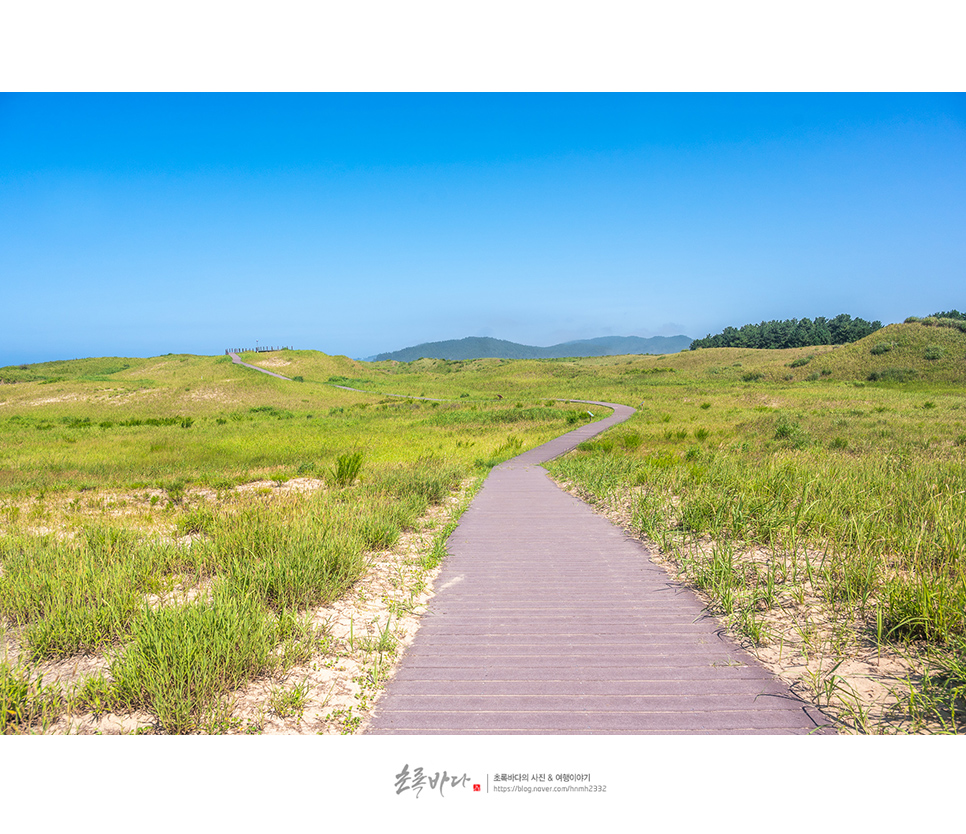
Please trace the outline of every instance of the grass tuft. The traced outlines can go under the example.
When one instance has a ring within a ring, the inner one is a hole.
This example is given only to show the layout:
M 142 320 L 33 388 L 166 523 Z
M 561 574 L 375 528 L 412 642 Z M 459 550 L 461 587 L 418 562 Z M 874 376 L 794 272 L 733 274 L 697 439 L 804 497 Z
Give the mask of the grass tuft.
M 332 479 L 335 486 L 344 487 L 351 485 L 359 475 L 363 462 L 363 453 L 359 451 L 338 455 L 335 466 L 332 471 Z
M 278 662 L 274 649 L 290 625 L 282 619 L 271 617 L 250 597 L 219 593 L 212 602 L 146 612 L 133 642 L 111 668 L 112 683 L 107 687 L 106 698 L 115 708 L 148 710 L 156 716 L 163 733 L 180 734 L 198 731 L 218 698 L 232 691 L 251 678 L 270 669 Z M 85 688 L 89 696 L 103 680 L 98 679 Z
M 38 676 L 25 666 L 20 664 L 13 664 L 5 659 L 0 661 L 0 734 L 11 734 L 27 732 L 39 727 L 41 728 L 63 712 L 63 698 L 58 687 L 43 685 Z

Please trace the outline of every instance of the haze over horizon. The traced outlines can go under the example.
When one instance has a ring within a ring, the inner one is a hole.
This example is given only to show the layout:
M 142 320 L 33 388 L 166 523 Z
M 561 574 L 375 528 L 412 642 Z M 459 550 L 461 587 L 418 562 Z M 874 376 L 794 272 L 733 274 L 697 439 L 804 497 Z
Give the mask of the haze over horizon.
M 480 335 L 538 346 L 605 336 L 705 335 L 760 320 L 848 314 L 885 323 L 964 305 L 966 202 L 966 95 L 942 94 L 1 94 L 0 113 L 0 260 L 5 310 L 0 365 L 105 355 L 216 354 L 231 346 L 281 344 L 362 358 L 425 343 Z

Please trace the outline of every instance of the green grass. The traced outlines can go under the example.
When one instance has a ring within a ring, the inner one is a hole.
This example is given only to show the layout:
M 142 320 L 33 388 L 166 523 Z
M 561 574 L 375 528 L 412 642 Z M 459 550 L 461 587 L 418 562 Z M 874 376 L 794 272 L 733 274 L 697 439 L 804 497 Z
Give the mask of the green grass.
M 427 457 L 416 463 L 375 469 L 366 482 L 304 496 L 238 498 L 223 503 L 168 507 L 175 534 L 195 536 L 192 546 L 160 541 L 136 530 L 89 524 L 69 539 L 27 534 L 0 537 L 0 605 L 8 623 L 19 631 L 26 659 L 30 664 L 87 653 L 120 654 L 111 666 L 111 678 L 90 679 L 72 701 L 72 708 L 96 712 L 146 710 L 154 714 L 163 733 L 206 731 L 224 710 L 223 696 L 249 679 L 307 659 L 318 639 L 299 624 L 304 611 L 339 598 L 363 574 L 367 550 L 387 548 L 433 504 L 449 494 L 467 474 L 466 468 Z M 11 721 L 27 727 L 33 719 L 31 711 L 19 708 Z
M 0 583 L 0 610 L 9 623 L 22 629 L 22 643 L 34 661 L 100 651 L 129 636 L 134 623 L 144 604 L 144 595 L 161 591 L 165 577 L 190 568 L 191 556 L 170 545 L 166 546 L 144 540 L 137 534 L 128 530 L 92 525 L 72 540 L 26 535 L 0 537 L 0 557 L 4 570 Z
M 851 346 L 784 351 L 700 350 L 669 356 L 559 360 L 367 363 L 300 350 L 244 357 L 303 382 L 285 382 L 232 365 L 225 357 L 80 360 L 1 370 L 0 449 L 0 614 L 23 648 L 21 665 L 5 665 L 0 678 L 7 732 L 38 731 L 65 710 L 147 710 L 163 732 L 205 732 L 221 726 L 236 688 L 313 656 L 326 638 L 307 626 L 306 613 L 345 594 L 375 552 L 390 547 L 433 505 L 445 499 L 462 481 L 605 412 L 567 399 L 622 401 L 639 409 L 631 420 L 549 467 L 599 498 L 627 505 L 636 528 L 677 559 L 683 574 L 739 632 L 758 644 L 782 639 L 768 613 L 806 598 L 819 601 L 830 620 L 887 650 L 931 653 L 937 671 L 915 681 L 907 710 L 921 722 L 962 728 L 960 657 L 966 598 L 966 399 L 966 336 L 959 329 L 911 323 L 890 326 Z M 110 660 L 110 675 L 91 678 L 74 694 L 39 685 L 42 663 L 92 652 Z M 452 524 L 439 532 L 422 563 L 429 570 L 442 560 Z M 276 714 L 299 715 L 297 691 L 275 696 Z M 314 478 L 315 492 L 286 495 L 280 487 L 298 478 Z M 770 561 L 750 563 L 743 554 L 751 544 L 772 553 Z M 271 485 L 241 494 L 232 488 L 257 479 Z M 337 382 L 378 392 L 365 395 L 333 387 Z
M 43 729 L 63 711 L 63 695 L 55 686 L 45 686 L 29 667 L 2 659 L 0 663 L 0 734 L 16 733 Z
M 270 704 L 271 710 L 280 717 L 294 717 L 300 721 L 307 703 L 308 697 L 308 688 L 306 682 L 302 681 L 287 689 L 279 687 L 274 688 L 271 693 Z
M 893 635 L 941 640 L 966 632 L 963 581 L 966 571 L 966 469 L 957 460 L 924 454 L 890 458 L 873 452 L 843 457 L 829 456 L 819 444 L 800 449 L 794 440 L 804 431 L 794 424 L 778 421 L 774 445 L 752 451 L 739 444 L 690 457 L 685 451 L 631 455 L 619 447 L 596 446 L 554 463 L 551 470 L 602 496 L 644 485 L 648 491 L 631 506 L 635 525 L 657 541 L 707 536 L 720 541 L 742 541 L 787 550 L 806 545 L 829 552 L 855 555 L 841 569 L 866 572 L 867 559 L 874 559 L 878 578 L 892 577 L 888 585 L 877 584 L 876 591 Z M 852 446 L 844 441 L 827 445 L 840 450 Z M 859 580 L 850 576 L 841 587 L 853 587 Z
M 784 641 L 792 635 L 768 634 L 761 613 L 783 606 L 793 611 L 807 599 L 819 605 L 830 652 L 872 640 L 882 652 L 948 658 L 966 635 L 966 466 L 960 439 L 966 415 L 962 387 L 966 342 L 958 330 L 943 330 L 943 357 L 930 359 L 925 354 L 940 332 L 913 325 L 892 326 L 862 342 L 818 354 L 811 361 L 830 373 L 789 383 L 775 378 L 780 369 L 807 363 L 758 364 L 754 371 L 771 383 L 752 392 L 744 384 L 750 358 L 728 365 L 735 351 L 696 351 L 705 364 L 672 360 L 679 374 L 673 384 L 644 398 L 638 413 L 626 426 L 549 465 L 554 474 L 575 482 L 599 500 L 629 509 L 636 529 L 674 559 L 686 579 L 709 596 L 711 606 L 754 643 Z M 746 557 L 756 547 L 772 555 L 765 566 Z M 632 447 L 618 441 L 619 433 L 634 431 L 642 440 Z M 944 726 L 963 731 L 962 707 Z M 876 367 L 885 385 L 863 385 Z M 888 336 L 892 341 L 888 351 L 868 349 Z M 705 438 L 700 446 L 687 444 L 688 437 Z M 751 361 L 771 361 L 764 350 Z
M 102 678 L 90 679 L 83 689 L 79 703 L 85 705 L 96 704 L 116 711 L 147 710 L 156 715 L 163 733 L 182 733 L 198 731 L 217 709 L 219 699 L 253 678 L 282 665 L 284 657 L 276 651 L 279 645 L 303 633 L 304 629 L 291 614 L 272 615 L 250 597 L 233 593 L 229 586 L 221 586 L 210 602 L 145 612 L 134 639 L 112 665 L 110 683 Z
M 966 638 L 958 638 L 945 648 L 933 651 L 932 670 L 917 682 L 910 682 L 907 705 L 909 711 L 918 724 L 930 727 L 938 725 L 943 732 L 952 734 L 962 732 L 966 719 Z
M 119 383 L 110 387 L 86 381 L 77 373 L 54 389 L 36 382 L 0 387 L 0 496 L 44 494 L 95 485 L 100 489 L 127 489 L 178 482 L 213 486 L 279 476 L 288 478 L 331 470 L 338 476 L 339 456 L 363 454 L 367 466 L 417 459 L 430 453 L 469 464 L 491 461 L 506 441 L 508 427 L 527 444 L 543 442 L 572 420 L 583 419 L 583 409 L 561 405 L 548 407 L 529 398 L 519 407 L 492 396 L 435 403 L 372 396 L 344 391 L 305 374 L 306 383 L 297 386 L 205 357 L 164 358 L 130 361 L 147 364 L 160 381 L 149 391 Z M 324 357 L 311 364 L 322 372 L 354 363 Z
M 332 479 L 334 484 L 341 487 L 348 486 L 357 478 L 362 467 L 363 459 L 363 454 L 357 451 L 353 453 L 343 454 L 337 456 Z

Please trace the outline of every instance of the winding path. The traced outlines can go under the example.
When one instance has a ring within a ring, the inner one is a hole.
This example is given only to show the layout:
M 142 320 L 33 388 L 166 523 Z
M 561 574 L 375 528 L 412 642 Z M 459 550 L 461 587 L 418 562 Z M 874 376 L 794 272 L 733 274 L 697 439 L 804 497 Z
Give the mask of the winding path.
M 286 377 L 276 373 L 269 371 L 265 369 L 242 361 L 237 353 L 229 352 L 228 354 L 231 358 L 233 363 L 252 369 L 276 378 L 288 381 L 292 381 L 291 378 Z
M 825 718 L 795 696 L 725 635 L 692 592 L 669 579 L 664 569 L 652 563 L 643 545 L 555 485 L 539 465 L 631 416 L 634 408 L 597 402 L 614 410 L 613 416 L 570 432 L 495 468 L 448 541 L 449 555 L 436 581 L 436 591 L 417 635 L 377 704 L 367 734 L 802 734 L 821 730 Z
M 391 394 L 369 391 L 348 386 L 331 383 L 326 383 L 333 387 L 345 390 L 367 394 L 374 394 L 378 396 L 404 399 L 421 400 L 436 402 L 446 402 L 446 400 L 428 397 Z M 230 351 L 228 353 L 234 363 L 282 380 L 293 381 L 292 379 L 251 364 L 243 362 L 238 354 Z
M 692 591 L 669 579 L 664 569 L 650 561 L 647 548 L 554 484 L 540 465 L 630 417 L 636 410 L 624 405 L 579 401 L 614 409 L 612 416 L 566 434 L 495 467 L 447 543 L 449 555 L 436 581 L 436 592 L 414 640 L 381 698 L 365 731 L 371 734 L 798 734 L 829 731 L 826 717 L 796 696 L 726 636 Z M 231 353 L 234 362 L 281 379 L 288 378 L 246 363 Z

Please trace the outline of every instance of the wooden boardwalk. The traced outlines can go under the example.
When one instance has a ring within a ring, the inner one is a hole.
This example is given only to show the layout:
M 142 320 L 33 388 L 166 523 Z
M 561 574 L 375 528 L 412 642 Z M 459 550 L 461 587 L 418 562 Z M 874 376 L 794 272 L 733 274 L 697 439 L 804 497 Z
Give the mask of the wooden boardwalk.
M 366 732 L 376 734 L 800 734 L 815 732 L 825 722 L 822 715 L 795 697 L 750 656 L 725 637 L 693 593 L 669 579 L 665 570 L 649 561 L 645 547 L 556 486 L 539 465 L 633 414 L 634 409 L 612 404 L 615 414 L 603 421 L 587 425 L 495 468 L 448 542 L 449 555 L 436 582 L 436 592 L 415 639 L 376 706 Z

